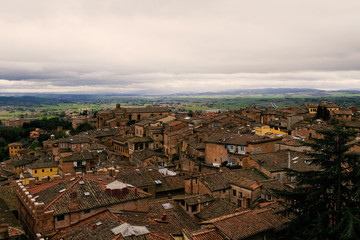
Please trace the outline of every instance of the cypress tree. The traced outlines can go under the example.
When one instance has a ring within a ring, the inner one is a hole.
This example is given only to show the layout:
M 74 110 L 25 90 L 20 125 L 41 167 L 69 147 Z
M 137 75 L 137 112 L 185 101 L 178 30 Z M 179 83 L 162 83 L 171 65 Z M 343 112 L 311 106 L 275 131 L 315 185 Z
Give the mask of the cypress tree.
M 308 154 L 312 164 L 318 166 L 318 170 L 301 172 L 289 169 L 287 169 L 287 174 L 296 178 L 297 183 L 294 191 L 286 191 L 278 192 L 279 196 L 287 200 L 288 204 L 284 212 L 293 219 L 288 225 L 288 227 L 281 239 L 360 239 L 360 161 L 359 154 L 348 150 L 353 146 L 349 142 L 355 138 L 355 133 L 350 130 L 344 130 L 343 125 L 339 125 L 330 129 L 318 131 L 323 137 L 304 144 L 311 147 L 313 151 Z

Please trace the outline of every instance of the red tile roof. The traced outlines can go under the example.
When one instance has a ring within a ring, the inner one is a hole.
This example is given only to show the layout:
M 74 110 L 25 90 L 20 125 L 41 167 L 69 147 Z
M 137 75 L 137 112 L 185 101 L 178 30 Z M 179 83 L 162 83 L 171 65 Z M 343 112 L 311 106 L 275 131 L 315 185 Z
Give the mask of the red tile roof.
M 278 229 L 285 224 L 289 220 L 277 214 L 276 214 L 270 209 L 263 209 L 259 210 L 249 210 L 232 214 L 225 216 L 220 217 L 209 221 L 203 222 L 203 224 L 211 224 L 215 226 L 220 232 L 226 236 L 231 239 L 244 239 L 257 234 L 264 232 Z

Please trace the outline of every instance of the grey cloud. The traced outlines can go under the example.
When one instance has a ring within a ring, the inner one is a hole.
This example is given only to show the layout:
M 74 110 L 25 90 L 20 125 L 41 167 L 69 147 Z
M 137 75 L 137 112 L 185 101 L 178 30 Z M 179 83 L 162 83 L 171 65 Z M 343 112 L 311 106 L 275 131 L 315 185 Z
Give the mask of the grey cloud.
M 16 0 L 3 2 L 0 11 L 0 28 L 3 34 L 0 40 L 0 79 L 4 79 L 1 87 L 2 91 L 13 91 L 10 81 L 18 81 L 42 85 L 43 91 L 66 91 L 86 89 L 105 91 L 116 89 L 123 91 L 185 91 L 189 89 L 196 91 L 220 90 L 233 89 L 232 84 L 245 88 L 270 87 L 286 87 L 343 88 L 347 86 L 344 82 L 358 84 L 360 67 L 360 30 L 359 0 L 350 0 L 345 2 L 322 0 L 313 1 L 305 0 L 290 1 L 286 0 L 263 1 L 231 0 L 227 1 L 213 0 L 185 1 L 135 0 L 105 0 L 100 2 L 92 0 L 79 0 L 67 2 L 51 0 L 31 2 Z

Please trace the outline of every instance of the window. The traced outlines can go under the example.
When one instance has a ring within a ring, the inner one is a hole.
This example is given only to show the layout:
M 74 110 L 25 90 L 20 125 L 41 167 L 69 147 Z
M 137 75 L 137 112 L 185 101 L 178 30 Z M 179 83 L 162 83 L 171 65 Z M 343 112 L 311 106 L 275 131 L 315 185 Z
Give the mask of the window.
M 35 173 L 37 173 L 37 170 L 35 170 Z
M 76 148 L 76 145 L 72 145 L 72 148 Z
M 233 196 L 236 196 L 236 190 L 233 190 Z
M 50 169 L 50 172 L 52 172 L 52 169 Z
M 81 148 L 85 147 L 83 146 L 85 145 L 81 144 Z
M 144 192 L 148 192 L 148 188 L 144 188 L 143 190 Z
M 89 214 L 91 210 L 90 209 L 86 209 L 85 211 L 84 209 L 84 214 Z
M 44 169 L 42 169 L 42 172 L 44 172 Z
M 242 192 L 239 191 L 238 196 L 239 198 L 243 198 L 243 196 Z
M 65 215 L 61 215 L 57 216 L 57 221 L 63 221 L 65 219 Z
M 266 195 L 267 201 L 271 201 L 272 197 L 270 194 L 268 194 Z
M 191 205 L 191 211 L 193 212 L 197 211 L 197 205 L 193 205 L 192 207 Z

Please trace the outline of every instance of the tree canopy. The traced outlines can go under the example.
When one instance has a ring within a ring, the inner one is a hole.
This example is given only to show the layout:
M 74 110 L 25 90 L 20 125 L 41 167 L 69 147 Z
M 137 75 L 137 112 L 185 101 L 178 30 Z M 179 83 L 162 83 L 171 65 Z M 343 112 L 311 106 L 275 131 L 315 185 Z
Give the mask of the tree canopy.
M 297 183 L 296 188 L 292 191 L 277 192 L 282 197 L 289 203 L 285 213 L 295 218 L 289 223 L 287 233 L 282 237 L 285 239 L 360 239 L 360 163 L 359 154 L 348 151 L 352 146 L 351 141 L 355 136 L 355 132 L 348 130 L 344 130 L 342 126 L 336 126 L 331 129 L 318 131 L 323 137 L 306 144 L 311 147 L 313 151 L 308 154 L 311 159 L 313 164 L 320 168 L 316 171 L 307 171 L 303 172 L 287 169 L 288 175 L 296 178 Z

